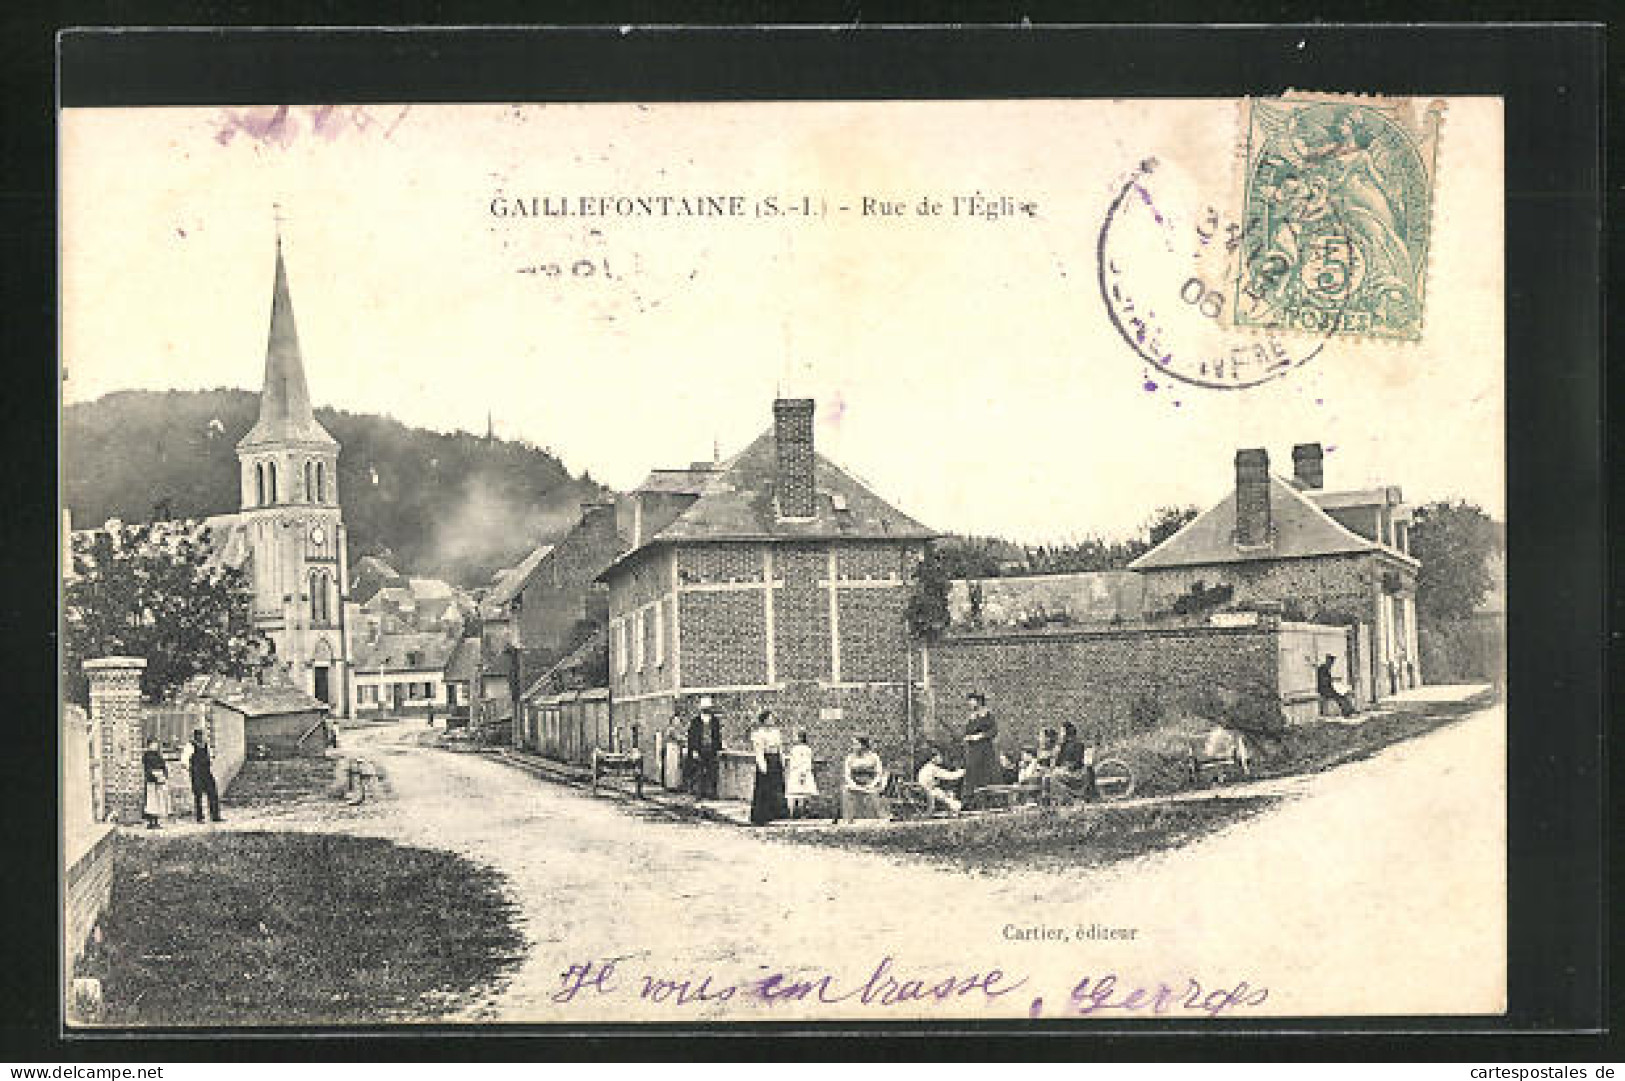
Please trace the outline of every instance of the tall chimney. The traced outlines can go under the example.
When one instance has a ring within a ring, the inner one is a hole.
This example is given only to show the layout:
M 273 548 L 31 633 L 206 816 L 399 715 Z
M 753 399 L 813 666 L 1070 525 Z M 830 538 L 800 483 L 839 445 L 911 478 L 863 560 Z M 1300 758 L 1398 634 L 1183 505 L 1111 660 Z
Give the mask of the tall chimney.
M 1299 489 L 1320 489 L 1324 486 L 1323 471 L 1323 451 L 1321 443 L 1296 444 L 1293 449 L 1294 479 Z
M 815 402 L 811 398 L 781 399 L 774 401 L 774 435 L 776 454 L 776 494 L 779 516 L 786 518 L 810 518 L 815 516 L 814 416 Z
M 1238 547 L 1261 547 L 1271 542 L 1271 518 L 1269 464 L 1267 451 L 1261 448 L 1237 450 L 1234 461 L 1236 478 L 1236 521 L 1235 542 Z

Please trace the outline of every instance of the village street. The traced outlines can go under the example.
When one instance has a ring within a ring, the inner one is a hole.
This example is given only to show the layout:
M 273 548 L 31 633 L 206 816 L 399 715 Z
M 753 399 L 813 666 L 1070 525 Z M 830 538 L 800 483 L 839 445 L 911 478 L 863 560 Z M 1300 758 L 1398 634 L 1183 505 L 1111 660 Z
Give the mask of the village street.
M 1119 1003 L 1135 985 L 1220 988 L 1268 988 L 1267 999 L 1226 1015 L 1498 1011 L 1504 970 L 1504 711 L 1496 706 L 1379 755 L 1305 780 L 1302 795 L 1195 844 L 1150 858 L 1074 875 L 1036 872 L 1002 877 L 968 875 L 863 852 L 805 846 L 770 832 L 681 819 L 665 811 L 544 781 L 493 757 L 425 747 L 417 724 L 383 725 L 344 733 L 345 752 L 371 756 L 387 773 L 391 793 L 354 819 L 234 820 L 230 828 L 336 829 L 454 851 L 503 871 L 522 914 L 528 954 L 510 981 L 445 1020 L 517 1022 L 1028 1015 L 1038 997 L 1043 1017 L 1061 1016 L 1079 979 L 1116 974 Z M 745 992 L 709 1003 L 646 999 L 643 977 L 710 983 L 710 992 L 777 972 L 812 981 L 829 974 L 828 998 L 858 990 L 886 956 L 896 980 L 966 978 L 998 968 L 1021 987 L 991 1001 L 982 993 L 903 1005 L 762 1000 Z M 570 966 L 620 957 L 612 976 L 561 1003 L 553 998 Z M 1092 926 L 1135 929 L 1133 940 L 1078 937 Z M 1047 927 L 1068 940 L 1035 941 L 1014 936 L 1029 927 Z M 1111 1008 L 1093 1015 L 1107 1020 L 1139 1015 Z

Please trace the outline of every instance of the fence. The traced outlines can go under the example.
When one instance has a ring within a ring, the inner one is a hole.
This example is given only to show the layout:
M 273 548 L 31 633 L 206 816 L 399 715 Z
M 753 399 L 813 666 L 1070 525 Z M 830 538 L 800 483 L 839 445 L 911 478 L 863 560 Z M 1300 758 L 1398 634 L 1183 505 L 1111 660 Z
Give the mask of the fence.
M 593 749 L 613 750 L 608 691 L 604 687 L 527 700 L 522 705 L 525 720 L 523 744 L 529 749 L 560 761 L 582 765 L 590 764 Z
M 143 741 L 159 740 L 161 748 L 168 756 L 178 754 L 182 744 L 189 741 L 194 730 L 207 727 L 204 711 L 200 705 L 185 705 L 181 706 L 142 707 Z

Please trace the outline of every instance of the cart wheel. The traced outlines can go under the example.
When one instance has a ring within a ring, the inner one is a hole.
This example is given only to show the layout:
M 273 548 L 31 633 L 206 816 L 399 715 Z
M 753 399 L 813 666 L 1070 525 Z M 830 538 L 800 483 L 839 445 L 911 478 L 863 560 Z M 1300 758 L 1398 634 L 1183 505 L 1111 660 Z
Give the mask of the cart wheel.
M 1105 758 L 1095 765 L 1095 785 L 1101 799 L 1107 801 L 1115 801 L 1129 798 L 1134 791 L 1136 779 L 1132 771 L 1124 761 L 1114 758 Z
M 903 784 L 898 787 L 893 809 L 898 818 L 921 818 L 929 816 L 931 809 L 931 798 L 919 785 Z

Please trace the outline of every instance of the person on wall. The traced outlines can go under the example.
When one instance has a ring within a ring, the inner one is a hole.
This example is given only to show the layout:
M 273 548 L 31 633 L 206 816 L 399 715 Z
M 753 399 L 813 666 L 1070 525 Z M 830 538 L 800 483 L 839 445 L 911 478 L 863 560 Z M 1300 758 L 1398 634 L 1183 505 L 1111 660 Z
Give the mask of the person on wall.
M 1329 701 L 1336 704 L 1344 717 L 1352 716 L 1358 711 L 1351 696 L 1338 690 L 1335 683 L 1333 672 L 1336 661 L 1335 654 L 1326 654 L 1323 662 L 1316 666 L 1317 693 L 1322 703 Z
M 206 796 L 208 804 L 210 821 L 221 822 L 217 784 L 213 775 L 209 749 L 202 729 L 195 729 L 192 734 L 189 773 L 194 802 L 196 821 L 204 822 L 203 805 Z
M 749 735 L 756 764 L 750 818 L 751 824 L 761 826 L 788 816 L 783 735 L 774 720 L 772 712 L 764 709 L 759 713 L 756 725 Z
M 966 696 L 972 712 L 967 723 L 963 740 L 965 747 L 965 773 L 962 790 L 962 801 L 968 806 L 978 788 L 999 784 L 1000 780 L 999 760 L 995 743 L 997 725 L 986 705 L 985 695 L 979 691 L 973 691 Z

